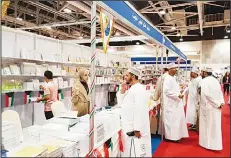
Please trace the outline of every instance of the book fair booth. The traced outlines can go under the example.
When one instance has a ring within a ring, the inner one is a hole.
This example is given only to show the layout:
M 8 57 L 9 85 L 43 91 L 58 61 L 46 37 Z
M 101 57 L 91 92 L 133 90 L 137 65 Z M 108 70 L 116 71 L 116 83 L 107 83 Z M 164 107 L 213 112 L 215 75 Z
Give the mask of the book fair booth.
M 58 40 L 16 29 L 6 27 L 2 27 L 2 105 L 2 155 L 9 157 L 119 157 L 124 145 L 121 138 L 120 109 L 117 105 L 116 97 L 116 93 L 120 88 L 124 73 L 129 67 L 133 66 L 141 70 L 142 74 L 139 79 L 151 97 L 155 90 L 155 84 L 158 77 L 162 75 L 162 66 L 173 61 L 178 64 L 179 70 L 177 78 L 182 84 L 187 82 L 187 73 L 192 67 L 191 62 L 166 36 L 157 29 L 148 21 L 132 6 L 128 2 L 122 1 L 93 1 L 91 8 L 91 32 L 90 47 L 76 44 L 74 40 Z M 156 56 L 155 58 L 132 58 L 125 56 L 108 54 L 106 50 L 114 20 L 118 20 L 131 29 L 135 29 L 138 33 L 151 43 Z M 89 87 L 90 91 L 90 113 L 81 117 L 77 117 L 76 112 L 71 111 L 71 105 L 72 87 L 78 71 L 82 67 L 89 69 L 90 73 Z M 57 109 L 53 107 L 54 118 L 46 120 L 44 116 L 44 103 L 39 103 L 35 102 L 36 98 L 45 95 L 39 86 L 45 84 L 43 80 L 43 75 L 46 70 L 52 71 L 54 75 L 54 81 L 58 86 L 58 92 L 57 99 L 64 104 Z M 107 16 L 111 18 L 103 39 L 96 39 L 96 21 L 99 17 L 96 11 L 97 6 L 101 8 L 100 18 Z M 157 120 L 159 116 L 158 103 L 150 99 L 148 103 L 151 123 L 151 133 L 156 134 L 158 126 Z M 96 48 L 96 43 L 103 40 L 105 43 L 103 51 Z

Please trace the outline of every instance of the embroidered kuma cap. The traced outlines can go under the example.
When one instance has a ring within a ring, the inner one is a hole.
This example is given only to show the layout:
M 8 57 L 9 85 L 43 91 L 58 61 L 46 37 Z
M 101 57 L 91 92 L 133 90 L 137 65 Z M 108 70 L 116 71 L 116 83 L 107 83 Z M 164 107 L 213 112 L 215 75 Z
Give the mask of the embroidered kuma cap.
M 193 68 L 191 72 L 198 74 L 200 73 L 199 69 L 197 67 L 193 67 Z
M 172 62 L 168 64 L 167 68 L 170 69 L 174 68 L 178 68 L 178 66 L 173 62 Z
M 137 69 L 133 67 L 132 67 L 128 69 L 128 72 L 133 73 L 131 74 L 135 74 L 134 75 L 139 77 L 140 75 L 140 71 Z

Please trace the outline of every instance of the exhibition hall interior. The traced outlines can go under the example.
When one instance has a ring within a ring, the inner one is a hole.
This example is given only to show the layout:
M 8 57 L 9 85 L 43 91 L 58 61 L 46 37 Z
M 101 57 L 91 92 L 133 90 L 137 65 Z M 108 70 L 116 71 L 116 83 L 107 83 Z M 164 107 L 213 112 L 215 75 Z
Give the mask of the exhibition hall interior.
M 2 43 L 1 52 L 1 109 L 2 117 L 1 122 L 2 130 L 1 157 L 230 157 L 230 1 L 63 1 L 45 1 L 3 0 L 1 4 L 1 39 Z

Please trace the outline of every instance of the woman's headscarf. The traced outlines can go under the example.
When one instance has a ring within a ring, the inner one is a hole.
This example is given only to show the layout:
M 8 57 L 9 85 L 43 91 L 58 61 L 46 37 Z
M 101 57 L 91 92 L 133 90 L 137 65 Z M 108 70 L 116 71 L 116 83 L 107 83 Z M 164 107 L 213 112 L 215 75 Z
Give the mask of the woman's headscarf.
M 83 79 L 85 78 L 83 78 L 85 74 L 85 72 L 89 72 L 87 71 L 89 70 L 82 68 L 78 71 L 78 75 L 77 78 L 81 83 L 84 87 L 87 92 L 88 95 L 89 91 L 89 88 L 86 80 Z
M 86 82 L 83 77 L 84 77 L 86 70 L 87 72 L 89 71 L 83 68 L 81 68 L 78 72 L 78 79 L 81 81 L 85 81 Z

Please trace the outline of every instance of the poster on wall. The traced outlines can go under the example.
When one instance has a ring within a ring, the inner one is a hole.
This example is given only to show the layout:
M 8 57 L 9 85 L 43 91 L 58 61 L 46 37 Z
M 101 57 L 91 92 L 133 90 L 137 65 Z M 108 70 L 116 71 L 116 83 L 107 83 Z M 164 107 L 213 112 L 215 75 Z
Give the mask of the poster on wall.
M 100 18 L 101 32 L 102 36 L 103 48 L 104 53 L 107 53 L 108 46 L 110 39 L 110 35 L 111 37 L 114 21 L 113 16 L 101 8 L 100 11 Z

